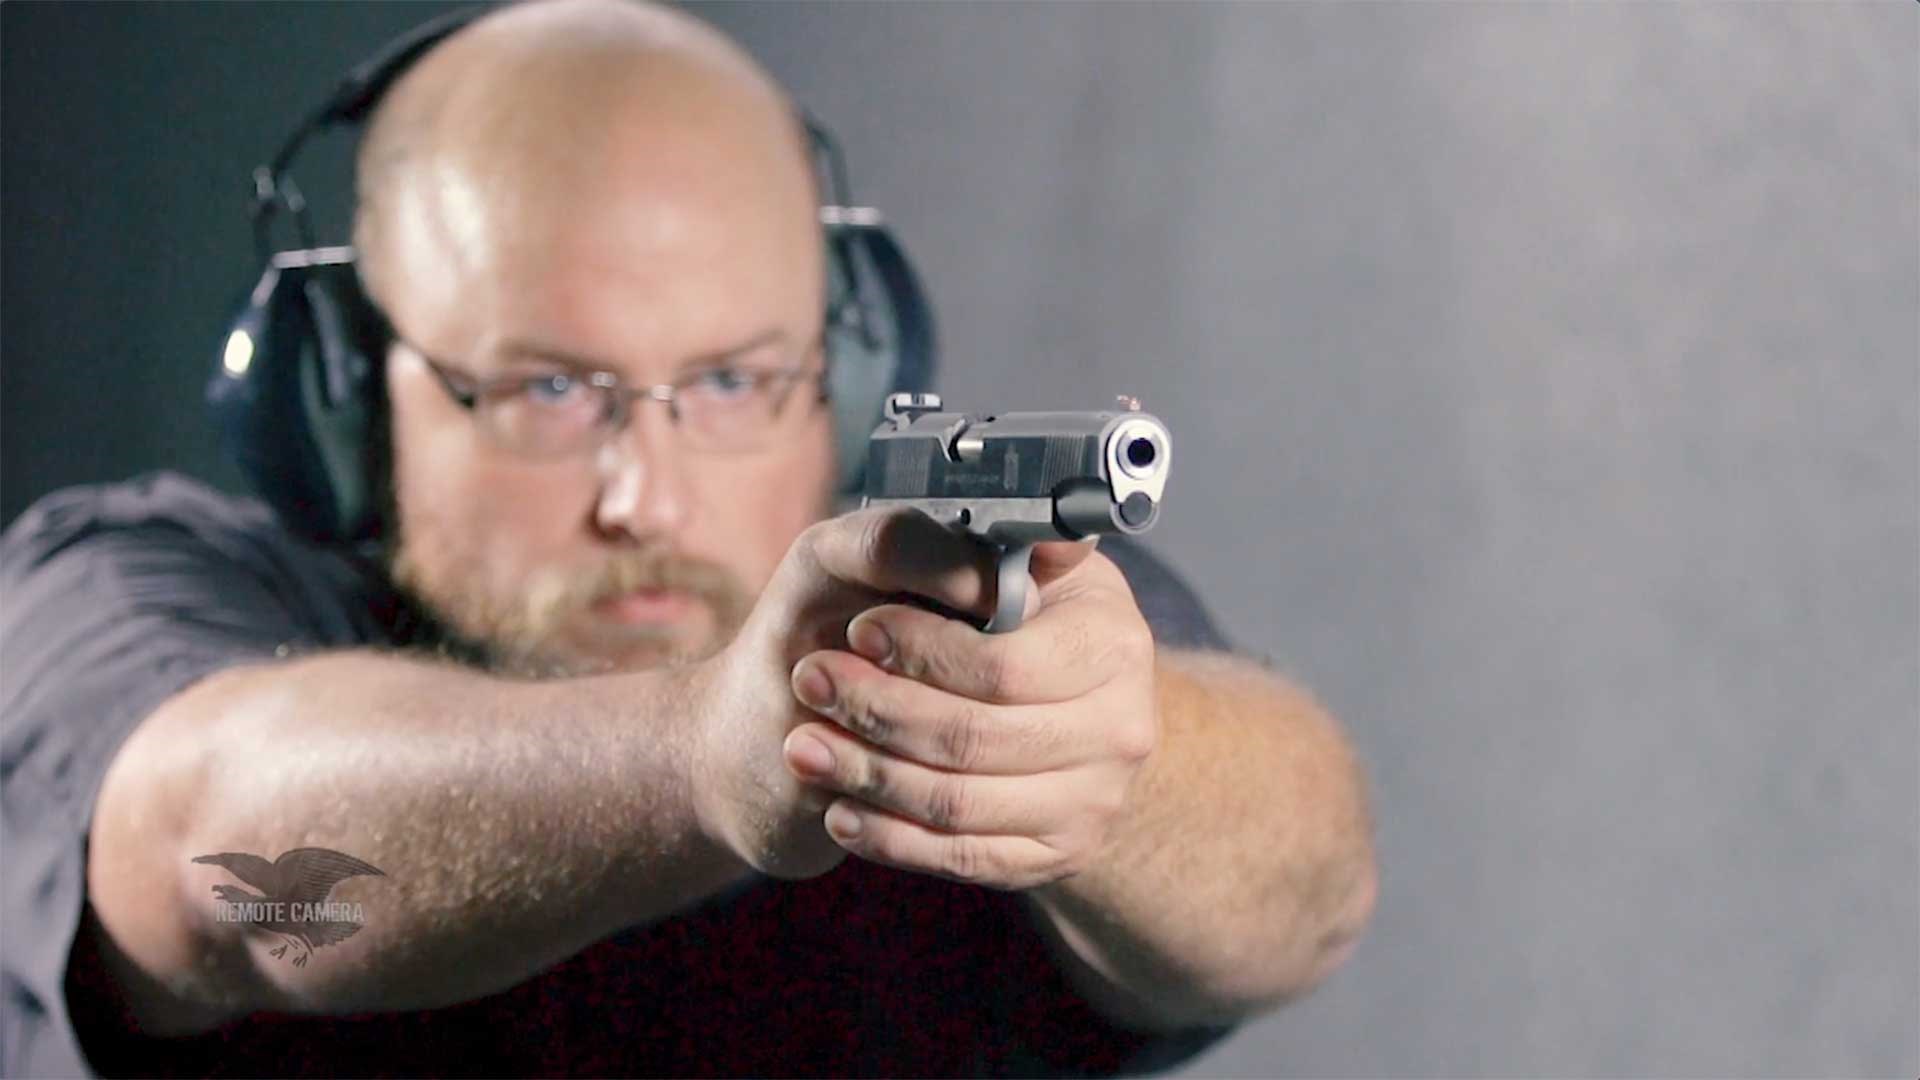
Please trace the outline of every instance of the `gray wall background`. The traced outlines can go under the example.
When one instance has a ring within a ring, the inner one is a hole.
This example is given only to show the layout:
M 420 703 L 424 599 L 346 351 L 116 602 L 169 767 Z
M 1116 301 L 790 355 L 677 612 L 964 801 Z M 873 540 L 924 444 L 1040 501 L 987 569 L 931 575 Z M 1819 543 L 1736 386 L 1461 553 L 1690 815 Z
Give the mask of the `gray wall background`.
M 1385 882 L 1378 918 L 1353 963 L 1308 1000 L 1250 1027 L 1185 1072 L 1221 1076 L 1920 1075 L 1920 9 L 1909 3 L 713 5 L 699 10 L 740 37 L 837 129 L 852 155 L 858 193 L 890 212 L 941 305 L 950 401 L 983 406 L 1092 407 L 1131 391 L 1171 424 L 1179 451 L 1171 515 L 1154 535 L 1240 641 L 1316 690 L 1349 727 L 1371 769 Z M 167 463 L 231 484 L 195 409 L 225 310 L 254 273 L 240 211 L 246 170 L 342 67 L 440 5 L 4 6 L 3 510 L 7 519 L 44 490 Z M 346 174 L 342 148 L 305 173 L 310 191 Z

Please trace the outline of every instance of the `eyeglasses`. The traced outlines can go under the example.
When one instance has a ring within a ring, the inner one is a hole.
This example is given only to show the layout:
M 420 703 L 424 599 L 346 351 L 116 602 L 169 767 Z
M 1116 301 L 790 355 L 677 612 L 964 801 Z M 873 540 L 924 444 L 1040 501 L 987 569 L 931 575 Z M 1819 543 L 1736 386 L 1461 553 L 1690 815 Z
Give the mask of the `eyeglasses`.
M 779 433 L 779 423 L 796 386 L 811 382 L 816 388 L 815 402 L 827 401 L 826 372 L 805 366 L 769 369 L 719 364 L 690 371 L 670 382 L 651 386 L 628 386 L 617 374 L 604 371 L 554 372 L 481 378 L 456 370 L 409 344 L 454 400 L 471 413 L 485 436 L 505 451 L 533 459 L 561 459 L 590 451 L 626 428 L 637 400 L 661 401 L 689 449 L 712 454 L 746 453 L 772 445 Z

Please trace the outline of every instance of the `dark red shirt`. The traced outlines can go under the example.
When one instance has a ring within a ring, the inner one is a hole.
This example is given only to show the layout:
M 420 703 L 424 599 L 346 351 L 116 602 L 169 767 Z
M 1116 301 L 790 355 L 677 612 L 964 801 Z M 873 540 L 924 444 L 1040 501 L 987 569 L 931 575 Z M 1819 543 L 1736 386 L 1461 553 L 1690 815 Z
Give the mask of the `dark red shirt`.
M 26 511 L 0 542 L 0 666 L 6 677 L 0 687 L 0 835 L 7 851 L 0 1072 L 9 1075 L 411 1075 L 1100 1075 L 1166 1068 L 1222 1036 L 1219 1029 L 1148 1038 L 1104 1022 L 1067 984 L 1023 897 L 848 860 L 832 873 L 798 884 L 762 878 L 658 923 L 614 936 L 501 994 L 445 1009 L 348 1017 L 252 1016 L 197 1038 L 160 1040 L 134 1036 L 112 1006 L 78 926 L 84 909 L 85 844 L 92 804 L 113 752 L 146 714 L 196 679 L 227 666 L 307 649 L 414 645 L 417 618 L 380 578 L 341 553 L 304 544 L 277 526 L 263 507 L 164 473 L 123 485 L 61 491 Z M 1120 564 L 1161 642 L 1218 647 L 1219 637 L 1186 587 L 1137 547 L 1104 541 L 1101 548 Z

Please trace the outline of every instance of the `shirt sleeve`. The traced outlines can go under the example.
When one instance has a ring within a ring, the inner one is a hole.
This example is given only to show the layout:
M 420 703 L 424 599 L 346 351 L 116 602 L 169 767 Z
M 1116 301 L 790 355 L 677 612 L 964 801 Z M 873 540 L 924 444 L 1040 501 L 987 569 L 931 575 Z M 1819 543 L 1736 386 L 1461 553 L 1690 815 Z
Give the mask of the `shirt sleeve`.
M 1024 902 L 1009 905 L 993 959 L 1001 977 L 994 982 L 997 1007 L 1006 1011 L 999 1025 L 1008 1037 L 1007 1056 L 989 1070 L 993 1075 L 1071 1077 L 1146 1076 L 1165 1072 L 1194 1059 L 1232 1034 L 1237 1025 L 1201 1025 L 1174 1031 L 1144 1032 L 1123 1027 L 1103 1016 L 1074 988 L 1039 923 L 1045 917 Z
M 85 900 L 86 847 L 93 805 L 105 771 L 128 734 L 159 705 L 202 677 L 227 667 L 272 658 L 280 644 L 311 642 L 314 634 L 292 614 L 287 589 L 275 589 L 263 551 L 248 549 L 245 534 L 150 512 L 168 493 L 166 480 L 143 488 L 73 489 L 50 496 L 25 512 L 0 539 L 0 671 L 0 838 L 7 853 L 4 881 L 4 963 L 0 967 L 0 1073 L 21 1077 L 89 1074 L 63 986 Z

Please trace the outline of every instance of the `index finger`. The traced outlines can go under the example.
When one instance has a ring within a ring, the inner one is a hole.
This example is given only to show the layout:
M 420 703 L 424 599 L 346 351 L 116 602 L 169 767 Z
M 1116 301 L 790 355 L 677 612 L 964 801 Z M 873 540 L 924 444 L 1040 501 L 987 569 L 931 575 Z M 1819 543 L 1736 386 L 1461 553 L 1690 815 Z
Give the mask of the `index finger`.
M 904 605 L 879 605 L 853 618 L 846 633 L 852 648 L 885 670 L 973 700 L 998 704 L 1044 704 L 1071 701 L 1110 681 L 1122 666 L 1151 661 L 1151 635 L 1107 605 L 1069 601 L 1046 607 L 1011 634 L 988 634 L 959 621 Z
M 997 580 L 997 553 L 991 546 L 948 528 L 920 510 L 908 508 L 870 508 L 837 517 L 813 527 L 812 551 L 821 568 L 832 577 L 879 592 L 910 594 L 926 598 L 953 611 L 984 619 L 992 614 Z

